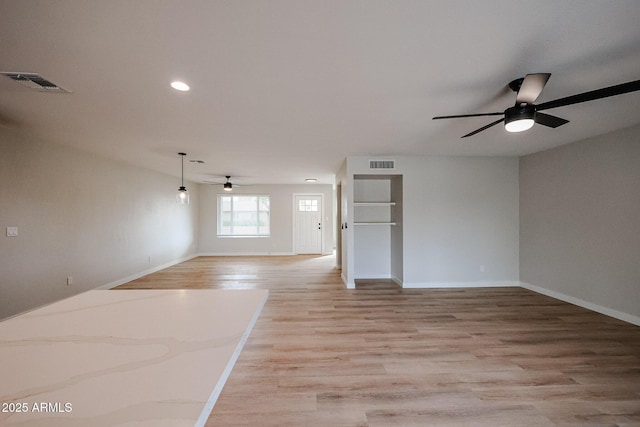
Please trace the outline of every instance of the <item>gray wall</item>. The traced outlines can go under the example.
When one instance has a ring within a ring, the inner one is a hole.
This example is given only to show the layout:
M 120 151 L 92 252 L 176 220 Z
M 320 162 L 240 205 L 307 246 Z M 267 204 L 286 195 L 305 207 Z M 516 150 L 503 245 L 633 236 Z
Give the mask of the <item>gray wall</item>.
M 404 266 L 404 282 L 409 286 L 480 286 L 517 285 L 519 278 L 518 260 L 519 256 L 518 232 L 519 228 L 518 196 L 518 159 L 507 157 L 429 157 L 424 159 L 412 158 L 406 160 L 409 173 L 405 174 L 403 182 Z
M 522 285 L 624 319 L 625 313 L 636 317 L 627 319 L 637 324 L 640 319 L 640 127 L 635 127 L 523 157 L 520 161 L 520 270 Z
M 0 130 L 0 319 L 77 293 L 106 285 L 192 256 L 197 251 L 197 186 L 187 183 L 193 203 L 189 206 L 180 206 L 175 203 L 175 191 L 179 185 L 179 178 L 133 167 L 64 147 L 27 138 L 5 130 Z M 19 236 L 5 237 L 8 226 L 18 226 Z M 73 276 L 73 285 L 67 286 L 67 276 Z

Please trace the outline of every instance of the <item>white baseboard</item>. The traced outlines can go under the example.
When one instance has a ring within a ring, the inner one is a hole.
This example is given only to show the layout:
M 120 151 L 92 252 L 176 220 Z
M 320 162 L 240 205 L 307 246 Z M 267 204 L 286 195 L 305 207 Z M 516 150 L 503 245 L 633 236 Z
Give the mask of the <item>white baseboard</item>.
M 363 279 L 361 280 L 374 279 L 390 279 L 392 278 L 390 274 L 359 274 L 358 277 L 353 278 L 356 280 Z
M 515 281 L 474 281 L 472 282 L 420 282 L 408 283 L 406 282 L 402 283 L 402 287 L 410 289 L 427 288 L 469 288 L 492 287 L 519 287 L 521 282 Z
M 612 309 L 561 293 L 524 282 L 520 282 L 520 286 L 526 289 L 566 302 L 615 318 L 635 325 L 640 326 L 640 317 Z
M 341 274 L 341 278 L 347 289 L 355 289 L 355 284 L 356 283 L 352 282 L 349 283 L 344 275 L 345 274 Z
M 124 278 L 115 281 L 98 287 L 93 289 L 100 290 L 108 290 L 150 274 L 189 260 L 198 257 L 199 255 L 196 254 L 181 258 L 180 258 L 164 264 L 154 267 Z
M 226 252 L 221 253 L 217 252 L 213 252 L 209 253 L 200 253 L 196 256 L 204 256 L 218 257 L 233 256 L 291 256 L 296 255 L 292 252 L 234 252 L 230 253 Z
M 208 253 L 200 253 L 196 256 L 215 256 L 219 257 L 230 256 L 284 256 L 307 255 L 316 255 L 325 256 L 332 255 L 334 252 L 327 252 L 319 254 L 297 254 L 293 252 L 231 252 L 233 253 L 225 252 L 210 252 Z

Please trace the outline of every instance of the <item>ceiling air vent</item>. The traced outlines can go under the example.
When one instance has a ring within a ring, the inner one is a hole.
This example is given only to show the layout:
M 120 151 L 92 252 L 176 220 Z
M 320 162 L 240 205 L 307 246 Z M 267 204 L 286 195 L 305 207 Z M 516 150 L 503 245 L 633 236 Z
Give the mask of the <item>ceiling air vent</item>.
M 6 72 L 0 72 L 0 73 L 21 84 L 32 89 L 44 92 L 71 93 L 67 90 L 44 78 L 38 74 L 34 73 Z
M 395 167 L 395 161 L 393 160 L 370 160 L 369 163 L 369 168 L 372 169 L 394 169 Z

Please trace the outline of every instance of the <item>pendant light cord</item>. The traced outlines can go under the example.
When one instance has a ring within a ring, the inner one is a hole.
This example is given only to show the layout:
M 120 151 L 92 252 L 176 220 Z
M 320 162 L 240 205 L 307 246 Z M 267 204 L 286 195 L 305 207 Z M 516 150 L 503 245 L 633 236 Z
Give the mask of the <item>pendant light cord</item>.
M 187 154 L 183 152 L 179 152 L 181 153 L 177 153 L 181 156 L 181 188 L 184 188 L 184 158 L 186 155 Z

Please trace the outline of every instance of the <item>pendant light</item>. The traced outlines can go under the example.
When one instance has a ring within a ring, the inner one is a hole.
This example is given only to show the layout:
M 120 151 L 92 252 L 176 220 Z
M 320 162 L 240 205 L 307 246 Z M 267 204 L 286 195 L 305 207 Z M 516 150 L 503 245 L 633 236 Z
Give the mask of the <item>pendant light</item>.
M 178 190 L 176 196 L 176 202 L 179 204 L 185 204 L 185 205 L 189 204 L 189 195 L 185 186 L 184 185 L 184 156 L 186 156 L 186 153 L 182 152 L 178 153 L 181 157 L 182 172 L 181 177 L 181 185 Z

